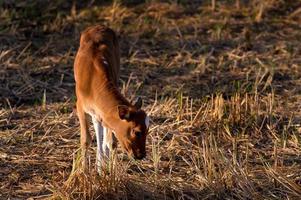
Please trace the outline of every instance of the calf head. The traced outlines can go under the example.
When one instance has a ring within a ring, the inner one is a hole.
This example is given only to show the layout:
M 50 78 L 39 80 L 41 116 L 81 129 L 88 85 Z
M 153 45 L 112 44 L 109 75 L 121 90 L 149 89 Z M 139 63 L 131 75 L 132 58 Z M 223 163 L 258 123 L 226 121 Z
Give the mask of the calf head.
M 146 137 L 148 132 L 149 124 L 149 118 L 145 112 L 141 108 L 142 103 L 141 99 L 138 99 L 134 106 L 128 106 L 122 105 L 118 106 L 118 110 L 119 118 L 123 121 L 122 126 L 119 126 L 116 132 L 116 136 L 119 142 L 123 148 L 128 154 L 136 159 L 141 159 L 145 157 L 146 153 L 145 147 L 146 145 Z

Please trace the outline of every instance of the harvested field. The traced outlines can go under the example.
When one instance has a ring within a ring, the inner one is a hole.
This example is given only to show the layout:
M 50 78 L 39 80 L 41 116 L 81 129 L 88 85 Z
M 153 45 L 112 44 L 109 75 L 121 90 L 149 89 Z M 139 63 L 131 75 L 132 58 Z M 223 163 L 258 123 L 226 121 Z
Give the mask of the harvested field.
M 0 199 L 205 199 L 301 199 L 301 0 L 250 0 L 158 1 L 154 0 L 100 1 L 63 1 L 55 0 L 23 1 L 5 0 L 0 2 Z M 95 24 L 104 24 L 115 30 L 120 37 L 121 55 L 121 91 L 129 100 L 141 95 L 144 101 L 143 107 L 151 117 L 151 125 L 147 143 L 147 158 L 141 161 L 131 160 L 119 150 L 107 169 L 100 177 L 95 170 L 95 140 L 89 152 L 89 171 L 83 171 L 80 166 L 79 141 L 79 124 L 74 107 L 76 100 L 74 92 L 73 62 L 79 43 L 80 32 L 86 27 Z

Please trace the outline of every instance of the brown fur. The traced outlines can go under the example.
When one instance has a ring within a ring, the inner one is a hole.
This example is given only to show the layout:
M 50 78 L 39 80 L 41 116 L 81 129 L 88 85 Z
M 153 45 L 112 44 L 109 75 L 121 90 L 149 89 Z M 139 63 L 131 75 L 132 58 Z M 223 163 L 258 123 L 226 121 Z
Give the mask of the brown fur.
M 145 144 L 147 132 L 147 128 L 145 125 L 145 120 L 146 116 L 145 112 L 137 108 L 126 100 L 121 94 L 118 89 L 118 83 L 120 67 L 120 56 L 118 39 L 114 31 L 104 26 L 98 25 L 87 28 L 82 34 L 80 41 L 80 46 L 75 59 L 74 68 L 74 72 L 76 84 L 77 105 L 77 109 L 81 130 L 81 148 L 85 151 L 91 142 L 91 135 L 89 134 L 86 114 L 94 115 L 104 125 L 115 132 L 115 136 L 121 145 L 128 153 L 136 158 L 141 158 L 145 156 Z

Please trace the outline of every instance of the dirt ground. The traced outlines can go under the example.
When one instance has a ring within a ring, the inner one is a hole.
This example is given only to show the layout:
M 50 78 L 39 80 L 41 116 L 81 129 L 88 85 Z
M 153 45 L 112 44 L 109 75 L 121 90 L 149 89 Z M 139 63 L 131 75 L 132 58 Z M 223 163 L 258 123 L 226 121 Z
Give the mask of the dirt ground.
M 65 1 L 55 0 L 23 1 L 5 0 L 0 3 L 0 199 L 42 199 L 46 198 L 59 199 L 301 199 L 301 30 L 301 1 L 297 0 L 248 0 L 216 1 L 212 0 L 146 1 L 139 0 L 117 1 Z M 91 173 L 81 180 L 76 172 L 77 152 L 79 148 L 79 124 L 74 108 L 76 100 L 74 92 L 73 62 L 79 43 L 80 31 L 93 24 L 104 24 L 115 30 L 120 37 L 121 55 L 121 91 L 130 101 L 141 95 L 144 101 L 143 107 L 151 117 L 151 127 L 147 142 L 147 158 L 139 163 L 129 159 L 120 152 L 114 168 L 105 176 L 99 176 L 95 171 L 95 140 L 91 149 Z

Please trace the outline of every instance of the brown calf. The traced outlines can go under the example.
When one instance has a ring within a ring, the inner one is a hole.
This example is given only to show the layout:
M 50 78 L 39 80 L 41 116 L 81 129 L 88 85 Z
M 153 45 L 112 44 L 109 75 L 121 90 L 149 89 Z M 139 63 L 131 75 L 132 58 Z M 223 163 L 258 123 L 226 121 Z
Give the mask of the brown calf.
M 149 118 L 145 112 L 141 108 L 141 99 L 133 105 L 122 96 L 118 89 L 118 83 L 120 67 L 120 56 L 118 39 L 113 30 L 104 26 L 97 25 L 87 28 L 81 35 L 80 42 L 80 46 L 75 59 L 74 68 L 74 73 L 76 85 L 77 107 L 78 117 L 80 122 L 81 134 L 81 147 L 85 155 L 86 150 L 91 142 L 91 136 L 88 130 L 87 114 L 91 116 L 96 133 L 97 145 L 97 162 L 101 160 L 103 156 L 108 156 L 110 151 L 113 147 L 113 133 L 124 150 L 131 156 L 137 159 L 141 159 L 145 157 L 146 153 L 145 149 L 146 137 L 149 125 Z

